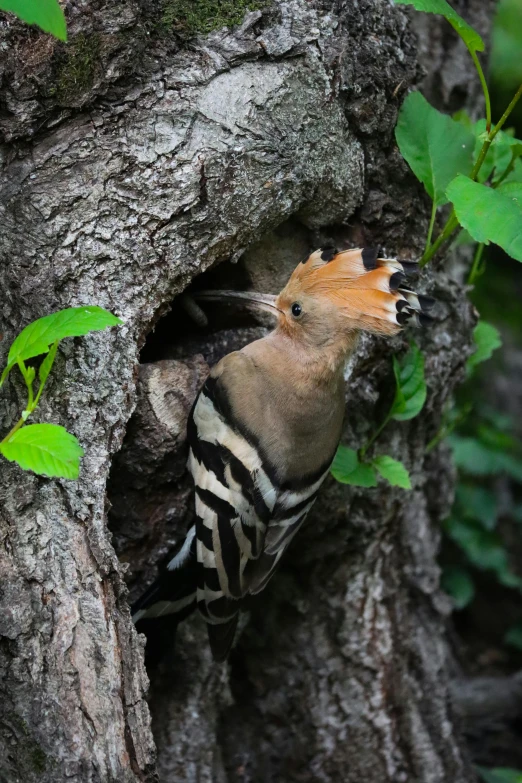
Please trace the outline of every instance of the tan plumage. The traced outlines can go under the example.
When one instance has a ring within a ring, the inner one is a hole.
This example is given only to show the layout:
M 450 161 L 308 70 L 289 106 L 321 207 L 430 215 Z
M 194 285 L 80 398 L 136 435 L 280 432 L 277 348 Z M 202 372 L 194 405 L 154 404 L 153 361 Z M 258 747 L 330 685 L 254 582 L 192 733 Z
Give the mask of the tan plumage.
M 208 625 L 209 639 L 215 659 L 224 660 L 231 646 L 243 597 L 260 592 L 270 579 L 280 559 L 305 518 L 329 469 L 340 439 L 344 407 L 343 367 L 347 356 L 353 349 L 358 332 L 363 329 L 382 335 L 393 335 L 408 321 L 420 322 L 432 301 L 404 287 L 404 265 L 394 260 L 379 259 L 372 250 L 351 250 L 338 253 L 329 247 L 315 252 L 297 267 L 279 296 L 228 292 L 200 292 L 199 299 L 235 299 L 267 309 L 277 317 L 277 326 L 270 335 L 226 356 L 214 367 L 196 401 L 188 423 L 189 465 L 196 487 L 196 521 L 180 551 L 172 559 L 165 574 L 136 605 L 136 619 L 170 613 L 184 613 L 197 604 Z

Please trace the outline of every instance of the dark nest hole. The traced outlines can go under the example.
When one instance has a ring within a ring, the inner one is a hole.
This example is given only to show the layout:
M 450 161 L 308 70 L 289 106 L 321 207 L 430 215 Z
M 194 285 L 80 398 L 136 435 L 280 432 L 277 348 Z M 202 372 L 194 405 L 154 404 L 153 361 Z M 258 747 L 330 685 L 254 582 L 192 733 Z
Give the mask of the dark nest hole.
M 239 263 L 223 262 L 197 277 L 188 288 L 173 301 L 170 310 L 157 324 L 153 331 L 149 334 L 140 354 L 140 364 L 148 364 L 167 359 L 183 360 L 200 353 L 211 367 L 225 354 L 219 349 L 223 343 L 233 346 L 228 349 L 233 350 L 264 334 L 263 323 L 268 325 L 261 315 L 243 307 L 213 302 L 206 302 L 200 306 L 207 318 L 207 325 L 201 325 L 190 314 L 186 299 L 199 290 L 208 289 L 246 290 L 252 287 L 252 282 L 248 273 L 243 264 Z

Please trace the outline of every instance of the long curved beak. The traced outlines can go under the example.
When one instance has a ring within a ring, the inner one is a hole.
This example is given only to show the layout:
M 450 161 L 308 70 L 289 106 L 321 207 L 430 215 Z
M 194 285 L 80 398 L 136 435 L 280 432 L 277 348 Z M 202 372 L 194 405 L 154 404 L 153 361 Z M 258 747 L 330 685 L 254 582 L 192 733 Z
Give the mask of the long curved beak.
M 251 306 L 266 311 L 277 317 L 282 311 L 275 305 L 277 297 L 274 295 L 262 294 L 255 292 L 247 292 L 216 290 L 206 290 L 202 291 L 196 291 L 192 293 L 192 297 L 197 300 L 206 301 L 218 301 L 243 303 L 247 306 Z

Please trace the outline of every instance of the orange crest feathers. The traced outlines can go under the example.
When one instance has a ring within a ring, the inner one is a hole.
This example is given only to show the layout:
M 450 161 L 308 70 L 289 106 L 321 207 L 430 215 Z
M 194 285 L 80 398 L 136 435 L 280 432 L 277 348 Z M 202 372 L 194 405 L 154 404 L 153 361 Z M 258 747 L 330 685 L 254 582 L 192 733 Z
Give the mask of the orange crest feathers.
M 288 293 L 298 299 L 300 293 L 316 297 L 324 297 L 349 319 L 355 323 L 353 327 L 383 334 L 394 334 L 403 326 L 409 323 L 424 325 L 432 319 L 425 313 L 435 304 L 430 297 L 419 295 L 405 285 L 406 275 L 417 269 L 417 264 L 410 262 L 400 262 L 394 259 L 381 259 L 377 257 L 377 252 L 368 248 L 337 252 L 332 248 L 324 248 L 315 252 L 294 270 L 287 287 Z

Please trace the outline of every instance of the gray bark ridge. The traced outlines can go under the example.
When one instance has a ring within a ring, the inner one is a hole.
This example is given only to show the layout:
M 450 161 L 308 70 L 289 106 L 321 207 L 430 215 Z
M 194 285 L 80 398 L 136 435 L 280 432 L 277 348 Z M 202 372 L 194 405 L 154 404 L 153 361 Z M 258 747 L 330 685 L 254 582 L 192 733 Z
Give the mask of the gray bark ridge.
M 197 274 L 224 258 L 233 258 L 291 216 L 318 234 L 332 224 L 345 225 L 357 215 L 354 234 L 412 256 L 419 247 L 427 215 L 419 190 L 393 150 L 392 133 L 401 94 L 415 78 L 416 54 L 406 15 L 383 0 L 342 6 L 294 0 L 274 3 L 269 15 L 249 14 L 239 29 L 219 31 L 155 62 L 153 45 L 147 67 L 109 93 L 90 96 L 88 110 L 64 112 L 38 131 L 40 111 L 15 90 L 11 95 L 1 155 L 0 360 L 21 328 L 36 318 L 63 307 L 95 302 L 124 317 L 124 327 L 61 344 L 49 390 L 34 420 L 59 422 L 76 434 L 86 451 L 78 483 L 38 478 L 2 461 L 0 469 L 0 781 L 132 783 L 156 779 L 155 752 L 149 722 L 142 645 L 130 622 L 122 573 L 106 527 L 106 484 L 112 456 L 119 448 L 134 404 L 138 349 L 168 303 Z M 387 634 L 369 658 L 357 661 L 357 636 L 350 635 L 352 615 L 332 583 L 314 595 L 306 632 L 321 637 L 329 624 L 319 607 L 330 602 L 343 622 L 325 646 L 298 649 L 304 637 L 288 635 L 273 672 L 287 672 L 285 686 L 302 695 L 290 675 L 304 665 L 307 694 L 334 700 L 304 726 L 309 738 L 319 738 L 323 750 L 305 761 L 305 768 L 282 769 L 283 779 L 360 780 L 470 781 L 447 710 L 441 620 L 431 601 L 437 580 L 434 566 L 427 581 L 415 571 L 418 558 L 432 564 L 437 542 L 425 513 L 419 523 L 415 504 L 399 523 L 394 493 L 384 493 L 372 535 L 384 520 L 384 533 L 342 571 L 340 581 L 361 597 L 364 640 L 377 638 L 385 627 L 434 636 L 435 666 L 422 656 L 430 645 L 416 647 L 409 662 L 414 671 L 401 679 L 406 653 L 399 644 L 390 660 Z M 175 693 L 188 696 L 181 716 L 164 726 L 171 754 L 184 752 L 194 762 L 169 780 L 239 780 L 233 744 L 222 742 L 207 748 L 225 728 L 230 695 L 227 674 L 212 667 L 201 649 L 200 628 L 185 628 L 187 665 L 194 674 Z M 428 422 L 437 417 L 450 389 L 457 360 L 456 342 L 469 340 L 471 318 L 465 308 L 454 335 L 444 330 L 429 350 L 441 353 L 442 363 L 433 362 L 432 375 L 448 379 L 447 387 L 435 384 Z M 396 579 L 403 566 L 424 599 L 418 612 L 407 589 L 391 614 L 384 609 L 388 558 L 392 557 Z M 281 708 L 256 700 L 256 715 L 266 723 L 260 752 L 283 757 L 287 734 L 269 737 L 271 720 L 278 724 Z M 23 406 L 23 389 L 14 378 L 0 393 L 0 420 L 6 432 Z M 356 432 L 374 419 L 375 385 L 369 399 L 357 391 L 368 382 L 360 374 L 353 397 L 361 403 Z M 363 356 L 377 383 L 388 348 L 371 346 Z M 405 701 L 414 698 L 415 708 L 396 720 L 398 705 L 386 695 L 395 679 Z M 441 280 L 448 318 L 455 318 L 459 293 Z M 379 742 L 382 764 L 371 766 L 364 727 L 371 727 L 371 755 Z M 364 527 L 367 511 L 358 509 L 351 503 L 350 525 Z M 86 10 L 75 10 L 74 32 L 93 22 Z M 110 30 L 114 18 L 101 3 L 97 24 Z M 400 561 L 400 535 L 419 556 Z M 272 779 L 261 756 L 255 780 Z M 259 722 L 253 720 L 243 747 L 250 748 Z M 237 711 L 229 713 L 235 727 L 242 708 L 236 693 Z M 360 85 L 371 77 L 373 93 L 366 96 Z M 371 712 L 349 710 L 350 703 L 366 705 Z M 259 658 L 245 646 L 249 667 Z M 319 668 L 317 650 L 328 655 Z M 10 58 L 19 56 L 11 38 Z M 413 697 L 425 687 L 428 698 Z M 422 446 L 424 430 L 415 435 Z

